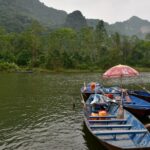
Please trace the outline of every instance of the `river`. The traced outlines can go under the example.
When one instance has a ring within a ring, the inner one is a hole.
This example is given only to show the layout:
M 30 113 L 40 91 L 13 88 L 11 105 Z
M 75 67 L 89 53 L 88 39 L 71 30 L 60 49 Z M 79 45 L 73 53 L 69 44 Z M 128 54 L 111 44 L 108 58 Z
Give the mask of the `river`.
M 96 142 L 94 145 L 91 138 L 88 134 L 84 126 L 83 122 L 83 118 L 82 107 L 80 103 L 80 89 L 84 81 L 87 83 L 91 81 L 97 81 L 102 82 L 100 78 L 100 74 L 96 73 L 61 73 L 57 74 L 53 73 L 49 74 L 43 73 L 33 73 L 29 74 L 25 73 L 1 73 L 0 76 L 0 150 L 67 150 L 97 150 Z M 143 73 L 142 81 L 142 85 L 146 85 L 146 88 L 149 88 L 150 84 L 150 73 Z M 138 81 L 134 79 L 130 79 L 130 81 L 125 80 L 123 84 L 130 86 Z M 75 107 L 73 110 L 73 103 L 75 103 Z

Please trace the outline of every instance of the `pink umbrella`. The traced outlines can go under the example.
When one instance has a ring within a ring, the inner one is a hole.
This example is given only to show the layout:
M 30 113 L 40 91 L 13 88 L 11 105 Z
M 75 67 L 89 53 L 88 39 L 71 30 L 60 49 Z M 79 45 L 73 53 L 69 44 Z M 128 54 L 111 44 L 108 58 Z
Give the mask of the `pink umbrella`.
M 126 65 L 117 65 L 109 69 L 103 74 L 103 78 L 120 78 L 121 80 L 121 89 L 122 87 L 122 78 L 125 77 L 129 77 L 138 76 L 139 74 L 139 72 L 132 68 Z M 121 118 L 124 118 L 123 103 L 122 98 L 121 101 L 120 110 L 119 115 L 120 113 Z M 122 96 L 123 98 L 123 90 L 122 92 Z
M 134 69 L 126 65 L 117 65 L 109 69 L 103 74 L 103 78 L 116 78 L 129 77 L 138 76 L 139 75 L 138 71 L 137 71 Z

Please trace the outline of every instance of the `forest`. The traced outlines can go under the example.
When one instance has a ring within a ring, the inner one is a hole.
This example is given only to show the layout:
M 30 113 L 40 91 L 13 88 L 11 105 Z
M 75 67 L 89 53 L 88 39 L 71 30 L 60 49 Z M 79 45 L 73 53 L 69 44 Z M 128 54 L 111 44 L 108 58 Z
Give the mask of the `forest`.
M 26 68 L 30 69 L 35 68 L 40 68 L 52 70 L 74 69 L 81 70 L 103 70 L 118 64 L 123 64 L 130 65 L 134 67 L 141 67 L 150 68 L 150 34 L 146 34 L 145 39 L 140 39 L 136 36 L 123 36 L 118 33 L 108 34 L 104 26 L 104 22 L 100 20 L 95 28 L 89 27 L 85 27 L 79 30 L 75 30 L 70 28 L 62 28 L 50 30 L 42 26 L 37 22 L 33 21 L 31 25 L 25 30 L 19 33 L 15 32 L 7 32 L 4 27 L 0 27 L 0 70 L 17 70 L 20 68 Z

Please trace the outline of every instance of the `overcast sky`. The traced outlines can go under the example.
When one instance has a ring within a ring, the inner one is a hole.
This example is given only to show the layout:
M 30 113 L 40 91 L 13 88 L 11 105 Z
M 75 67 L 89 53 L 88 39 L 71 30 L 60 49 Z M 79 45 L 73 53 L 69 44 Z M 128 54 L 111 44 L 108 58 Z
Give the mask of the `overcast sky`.
M 45 3 L 47 6 L 62 10 L 64 10 L 68 13 L 69 13 L 76 10 L 80 10 L 85 17 L 87 18 L 98 19 L 102 19 L 107 22 L 112 23 L 116 22 L 117 21 L 123 21 L 128 19 L 132 16 L 137 16 L 143 19 L 149 20 L 150 22 L 150 0 L 40 0 L 40 1 Z

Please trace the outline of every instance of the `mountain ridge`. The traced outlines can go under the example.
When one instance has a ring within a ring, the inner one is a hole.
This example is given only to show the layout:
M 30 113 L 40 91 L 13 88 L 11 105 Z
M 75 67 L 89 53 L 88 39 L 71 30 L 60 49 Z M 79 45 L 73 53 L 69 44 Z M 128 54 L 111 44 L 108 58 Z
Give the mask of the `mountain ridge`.
M 129 18 L 129 19 L 122 22 L 117 22 L 113 24 L 112 24 L 108 27 L 110 31 L 115 32 L 119 32 L 121 34 L 130 36 L 135 35 L 137 35 L 139 37 L 144 38 L 145 34 L 150 33 L 150 22 L 148 20 L 142 19 L 136 16 L 133 16 Z
M 4 27 L 9 31 L 11 32 L 16 31 L 21 31 L 25 28 L 30 25 L 33 20 L 37 21 L 42 25 L 51 29 L 62 27 L 64 27 L 67 19 L 73 12 L 69 14 L 66 12 L 62 10 L 58 10 L 52 7 L 47 6 L 43 3 L 38 0 L 0 0 L 0 26 Z M 127 20 L 121 22 L 117 22 L 112 24 L 105 22 L 105 26 L 108 32 L 111 33 L 117 32 L 121 34 L 130 36 L 135 35 L 136 35 L 141 38 L 145 38 L 143 37 L 148 33 L 150 33 L 150 23 L 148 20 L 142 19 L 136 16 L 133 16 Z M 76 21 L 77 19 L 80 27 L 80 23 L 85 27 L 87 23 L 87 25 L 95 28 L 97 24 L 100 19 L 92 19 L 84 18 L 84 17 L 80 11 L 77 11 L 81 13 L 81 14 L 77 16 Z M 72 19 L 72 23 L 74 22 L 75 25 L 75 20 Z M 86 19 L 86 22 L 85 24 L 85 20 Z M 71 16 L 70 19 L 71 21 Z

